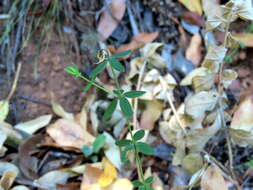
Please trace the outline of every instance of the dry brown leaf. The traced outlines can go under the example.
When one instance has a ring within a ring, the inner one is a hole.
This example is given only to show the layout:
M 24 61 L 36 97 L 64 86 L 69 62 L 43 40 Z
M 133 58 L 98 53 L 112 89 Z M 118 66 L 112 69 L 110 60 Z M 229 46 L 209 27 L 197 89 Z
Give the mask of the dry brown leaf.
M 40 135 L 36 134 L 38 135 L 33 135 L 33 136 L 25 140 L 26 141 L 19 146 L 18 158 L 18 166 L 25 178 L 26 178 L 33 181 L 33 180 L 38 179 L 37 169 L 38 167 L 38 161 L 37 157 L 34 156 L 30 153 L 38 151 L 37 146 L 39 144 L 43 141 L 44 137 L 44 135 Z
M 148 101 L 147 103 L 147 107 L 145 111 L 143 113 L 141 117 L 140 128 L 145 129 L 152 130 L 154 127 L 155 122 L 159 119 L 161 114 L 163 110 L 163 106 L 162 102 L 155 100 L 153 101 Z
M 35 180 L 34 179 L 34 183 L 38 184 L 44 188 L 42 189 L 47 189 L 56 190 L 56 185 L 59 184 L 66 184 L 67 181 L 70 176 L 71 175 L 67 172 L 66 172 L 55 170 L 51 171 L 50 171 L 39 178 Z
M 106 9 L 104 11 L 101 15 L 98 25 L 97 30 L 101 36 L 101 40 L 103 41 L 107 39 L 113 32 L 116 28 L 119 22 L 123 17 L 125 12 L 126 7 L 125 0 L 112 0 L 109 7 Z
M 206 28 L 207 30 L 211 30 L 215 28 L 220 25 L 221 25 L 222 21 L 222 10 L 217 0 L 202 0 L 202 5 L 205 15 L 207 18 Z
M 128 43 L 121 46 L 117 49 L 115 53 L 119 53 L 124 51 L 131 50 L 133 51 L 140 48 L 144 45 L 153 41 L 158 37 L 159 32 L 155 32 L 149 33 L 144 32 L 142 33 L 141 33 L 133 37 L 133 39 Z
M 87 164 L 86 167 L 85 171 L 83 175 L 83 178 L 81 186 L 81 190 L 85 190 L 89 189 L 94 185 L 98 183 L 98 180 L 101 175 L 103 171 L 101 169 L 91 166 L 93 165 Z
M 232 36 L 237 38 L 242 44 L 248 47 L 253 47 L 253 33 L 233 33 Z
M 198 66 L 199 65 L 202 58 L 201 49 L 202 38 L 201 37 L 199 34 L 194 34 L 189 45 L 189 46 L 186 51 L 186 58 L 192 62 L 195 66 Z
M 236 143 L 241 146 L 247 146 L 248 144 L 253 145 L 253 131 L 252 133 L 253 127 L 253 95 L 246 97 L 240 104 L 236 112 L 235 113 L 231 123 L 230 131 L 231 131 L 232 140 Z
M 11 143 L 13 145 L 19 145 L 23 140 L 23 139 L 22 135 L 15 130 L 11 125 L 5 122 L 0 122 L 0 130 L 7 135 L 9 143 Z
M 183 15 L 182 16 L 185 21 L 189 24 L 195 25 L 197 26 L 204 27 L 205 25 L 205 21 L 203 17 L 196 13 L 188 11 L 188 12 L 183 13 Z
M 232 120 L 231 124 L 231 128 L 236 129 L 244 130 L 249 132 L 253 130 L 253 95 L 251 95 L 243 100 L 240 104 L 237 110 L 234 114 L 233 120 Z
M 60 117 L 65 118 L 63 119 L 74 120 L 74 115 L 71 113 L 66 112 L 63 107 L 59 104 L 53 101 L 52 102 L 52 109 L 54 113 Z
M 190 0 L 192 1 L 186 0 L 177 0 L 184 5 L 187 9 L 193 12 L 195 12 L 199 14 L 200 16 L 202 13 L 202 11 L 201 0 Z
M 4 172 L 4 173 L 0 181 L 0 188 L 3 188 L 5 190 L 5 189 L 7 190 L 11 187 L 14 182 L 16 177 L 17 177 L 18 173 L 15 171 L 8 171 Z
M 218 167 L 214 166 L 210 165 L 212 166 L 209 166 L 203 175 L 201 179 L 201 186 L 202 190 L 228 190 L 228 188 L 222 175 L 221 171 Z
M 181 164 L 182 164 L 182 168 L 188 173 L 192 175 L 198 171 L 203 167 L 203 159 L 201 155 L 197 153 L 191 153 L 184 157 Z
M 87 111 L 84 107 L 81 112 L 75 116 L 75 121 L 81 126 L 82 126 L 84 130 L 87 130 Z
M 18 129 L 25 132 L 29 134 L 33 134 L 34 133 L 38 130 L 48 125 L 50 122 L 52 118 L 52 115 L 50 114 L 46 115 L 44 115 L 37 117 L 37 118 L 26 122 L 20 123 L 14 126 L 15 129 Z
M 76 122 L 64 119 L 59 119 L 47 129 L 47 133 L 54 139 L 54 141 L 61 146 L 71 147 L 80 148 L 84 145 L 90 144 L 94 141 L 94 137 L 89 133 L 82 128 L 84 127 L 82 127 L 76 123 Z

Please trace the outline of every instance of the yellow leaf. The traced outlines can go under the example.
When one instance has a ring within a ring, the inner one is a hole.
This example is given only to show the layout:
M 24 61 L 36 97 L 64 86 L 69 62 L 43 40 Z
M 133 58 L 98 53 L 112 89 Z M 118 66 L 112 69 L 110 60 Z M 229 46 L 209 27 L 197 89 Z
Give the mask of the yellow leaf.
M 102 161 L 102 163 L 104 170 L 100 177 L 99 176 L 99 181 L 98 181 L 101 187 L 106 187 L 110 185 L 114 180 L 117 176 L 117 172 L 116 169 L 109 160 L 105 157 L 104 157 Z
M 122 178 L 123 179 L 118 179 L 114 182 L 110 188 L 110 190 L 133 190 L 133 186 L 132 184 L 128 179 Z
M 6 118 L 8 114 L 9 110 L 9 102 L 4 100 L 5 101 L 0 101 L 0 122 L 4 121 Z
M 202 15 L 202 10 L 201 1 L 199 0 L 178 0 L 179 2 L 183 4 L 186 8 L 192 12 L 195 12 L 199 14 L 200 15 Z

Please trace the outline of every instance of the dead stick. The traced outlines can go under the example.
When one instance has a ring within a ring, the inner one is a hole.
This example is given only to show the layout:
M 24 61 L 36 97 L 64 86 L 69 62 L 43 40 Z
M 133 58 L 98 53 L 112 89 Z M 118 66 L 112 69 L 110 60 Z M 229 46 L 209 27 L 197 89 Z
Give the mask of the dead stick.
M 20 74 L 22 63 L 19 63 L 17 69 L 14 80 L 11 90 L 8 95 L 6 99 L 7 102 L 10 100 L 14 93 L 16 89 L 18 80 Z

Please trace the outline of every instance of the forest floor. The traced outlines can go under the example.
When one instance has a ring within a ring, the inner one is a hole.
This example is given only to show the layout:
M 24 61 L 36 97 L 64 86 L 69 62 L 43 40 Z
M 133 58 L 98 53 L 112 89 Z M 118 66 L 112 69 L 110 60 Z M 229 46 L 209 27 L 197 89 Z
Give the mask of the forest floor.
M 195 91 L 192 87 L 179 85 L 181 81 L 193 71 L 200 67 L 207 53 L 207 43 L 220 44 L 225 38 L 224 33 L 217 31 L 206 34 L 205 27 L 207 15 L 204 7 L 200 3 L 184 4 L 182 0 L 104 0 L 90 1 L 28 0 L 3 0 L 0 4 L 0 100 L 5 100 L 11 90 L 15 76 L 18 76 L 15 92 L 8 101 L 9 106 L 8 115 L 2 119 L 4 112 L 0 106 L 0 182 L 0 189 L 58 189 L 62 190 L 89 189 L 95 184 L 94 189 L 109 190 L 119 188 L 129 190 L 133 189 L 130 181 L 137 179 L 138 175 L 134 161 L 133 155 L 129 155 L 129 163 L 123 165 L 119 160 L 119 149 L 113 142 L 117 139 L 124 139 L 127 135 L 126 122 L 118 108 L 110 121 L 102 121 L 102 116 L 111 97 L 107 96 L 102 92 L 93 88 L 86 92 L 82 89 L 86 84 L 81 80 L 68 74 L 64 68 L 74 64 L 79 68 L 82 74 L 88 76 L 97 61 L 97 53 L 103 48 L 113 54 L 128 50 L 132 51 L 132 55 L 119 60 L 126 67 L 126 74 L 119 74 L 120 84 L 123 89 L 133 90 L 137 88 L 150 90 L 151 94 L 139 99 L 138 108 L 134 113 L 137 119 L 135 129 L 144 129 L 147 135 L 144 140 L 154 148 L 154 155 L 142 157 L 145 176 L 154 176 L 153 189 L 158 190 L 190 189 L 190 180 L 196 180 L 193 189 L 240 189 L 248 190 L 253 189 L 253 132 L 248 132 L 247 143 L 239 143 L 230 138 L 229 142 L 223 129 L 210 137 L 204 133 L 195 133 L 196 137 L 202 134 L 202 138 L 194 138 L 193 143 L 203 143 L 203 148 L 192 158 L 195 162 L 184 159 L 174 158 L 178 143 L 171 143 L 172 134 L 170 126 L 176 124 L 172 120 L 175 115 L 167 99 L 157 95 L 155 89 L 159 89 L 159 78 L 164 78 L 172 96 L 174 106 L 179 111 L 186 99 Z M 242 42 L 240 46 L 230 51 L 225 58 L 225 68 L 233 69 L 238 75 L 225 91 L 228 101 L 227 113 L 231 119 L 227 121 L 228 128 L 236 120 L 243 120 L 235 113 L 240 112 L 253 116 L 253 23 L 238 19 L 231 26 L 231 30 Z M 103 147 L 94 157 L 84 156 L 82 146 L 90 146 L 100 134 L 107 136 Z M 106 170 L 105 159 L 109 162 L 112 171 L 116 170 L 117 176 L 109 180 L 107 187 L 100 186 L 99 179 Z M 113 89 L 115 85 L 108 70 L 99 75 L 97 82 L 109 89 Z M 248 116 L 247 124 L 253 129 L 253 119 Z M 185 144 L 184 157 L 192 151 Z M 194 175 L 201 169 L 207 173 L 198 177 Z M 143 63 L 139 60 L 144 59 L 149 61 L 142 72 Z M 216 4 L 224 4 L 228 1 L 216 1 Z M 231 163 L 231 153 L 233 161 L 233 170 L 229 167 Z M 19 63 L 21 67 L 20 73 L 16 73 Z M 200 159 L 200 165 L 196 164 L 196 159 Z M 218 182 L 226 186 L 213 185 Z M 214 84 L 218 86 L 218 78 Z M 209 128 L 203 125 L 201 129 Z M 208 174 L 208 169 L 214 172 Z

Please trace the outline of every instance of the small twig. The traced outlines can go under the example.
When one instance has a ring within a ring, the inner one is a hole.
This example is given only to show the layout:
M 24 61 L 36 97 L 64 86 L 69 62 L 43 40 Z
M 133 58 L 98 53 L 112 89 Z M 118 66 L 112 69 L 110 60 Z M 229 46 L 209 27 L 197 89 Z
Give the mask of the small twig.
M 136 130 L 138 127 L 137 116 L 138 104 L 138 100 L 136 97 L 134 100 L 133 118 L 133 125 Z M 144 63 L 142 67 L 141 68 L 140 73 L 138 79 L 136 90 L 137 91 L 141 90 L 140 89 L 141 84 L 143 75 L 146 67 L 147 61 L 144 61 Z
M 225 37 L 223 45 L 226 49 L 228 39 L 229 31 L 229 29 L 231 21 L 233 14 L 234 13 L 230 12 L 225 28 Z M 223 92 L 222 82 L 223 78 L 223 73 L 224 61 L 222 61 L 220 67 L 219 73 L 219 77 L 218 90 L 221 95 Z
M 186 129 L 185 131 L 184 125 L 181 120 L 176 110 L 172 100 L 170 96 L 171 95 L 167 93 L 167 97 L 171 108 L 173 113 L 175 116 L 177 121 L 182 129 L 184 133 L 185 135 L 186 133 Z
M 131 9 L 129 1 L 126 2 L 127 6 L 127 10 L 131 26 L 133 33 L 134 36 L 138 34 L 139 34 L 139 30 L 135 19 Z
M 52 107 L 51 104 L 44 102 L 38 99 L 27 96 L 18 96 L 17 98 L 23 99 L 34 103 L 44 105 L 48 107 Z
M 202 152 L 207 155 L 209 156 L 212 161 L 212 163 L 213 161 L 215 165 L 216 165 L 224 171 L 222 172 L 224 172 L 229 175 L 230 172 L 229 171 L 225 166 L 224 167 L 222 163 L 221 163 L 214 157 L 209 153 L 204 150 Z
M 19 63 L 17 69 L 13 83 L 11 90 L 8 95 L 6 99 L 7 102 L 11 99 L 16 89 L 18 80 L 20 74 L 22 63 Z
M 222 61 L 219 70 L 219 77 L 218 90 L 221 97 L 219 100 L 219 110 L 222 120 L 222 126 L 225 130 L 226 140 L 228 148 L 229 164 L 230 172 L 234 181 L 236 182 L 236 189 L 239 190 L 240 190 L 240 187 L 238 181 L 237 183 L 237 178 L 234 172 L 233 167 L 233 154 L 231 142 L 228 129 L 227 128 L 224 113 L 224 111 L 222 107 L 222 101 L 223 87 L 222 83 L 223 79 L 223 73 L 224 61 Z M 226 49 L 227 45 L 230 25 L 233 15 L 232 9 L 230 13 L 229 13 L 225 28 L 225 38 L 223 44 L 223 45 Z

